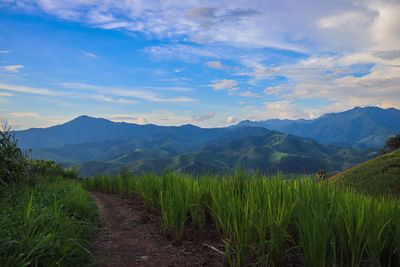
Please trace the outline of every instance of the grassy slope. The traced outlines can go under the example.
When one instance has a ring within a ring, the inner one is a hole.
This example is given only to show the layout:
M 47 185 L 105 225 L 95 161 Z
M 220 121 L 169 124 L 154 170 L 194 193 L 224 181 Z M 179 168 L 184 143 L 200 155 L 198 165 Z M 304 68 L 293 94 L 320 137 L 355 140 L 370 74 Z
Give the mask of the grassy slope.
M 356 166 L 344 172 L 338 174 L 328 179 L 332 183 L 349 187 L 357 191 L 373 195 L 378 195 L 382 194 L 389 195 L 400 195 L 400 149 L 390 153 L 386 154 Z

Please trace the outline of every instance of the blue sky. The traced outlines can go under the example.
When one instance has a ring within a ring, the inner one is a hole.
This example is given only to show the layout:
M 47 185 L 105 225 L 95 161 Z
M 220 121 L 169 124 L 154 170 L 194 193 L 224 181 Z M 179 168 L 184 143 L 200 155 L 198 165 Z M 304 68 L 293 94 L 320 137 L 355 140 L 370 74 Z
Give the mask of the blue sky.
M 18 129 L 49 126 L 65 122 L 83 114 L 115 120 L 144 124 L 175 125 L 192 124 L 204 127 L 222 127 L 247 119 L 252 120 L 314 118 L 324 113 L 342 111 L 358 106 L 400 107 L 400 3 L 396 1 L 341 1 L 293 0 L 271 1 L 153 1 L 138 0 L 132 1 L 69 0 L 61 1 L 0 0 L 0 119 Z

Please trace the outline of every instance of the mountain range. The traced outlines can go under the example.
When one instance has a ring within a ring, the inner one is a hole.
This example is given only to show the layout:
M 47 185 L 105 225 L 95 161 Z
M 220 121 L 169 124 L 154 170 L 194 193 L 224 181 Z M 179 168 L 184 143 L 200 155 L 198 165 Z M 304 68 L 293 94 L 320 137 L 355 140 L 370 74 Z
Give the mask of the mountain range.
M 243 121 L 234 126 L 222 128 L 201 128 L 193 125 L 173 126 L 141 125 L 109 121 L 105 119 L 82 116 L 66 123 L 47 128 L 36 128 L 14 132 L 22 149 L 32 149 L 34 158 L 54 160 L 66 166 L 75 165 L 82 176 L 90 176 L 102 173 L 117 173 L 123 167 L 134 173 L 146 171 L 160 172 L 165 169 L 194 172 L 213 171 L 217 172 L 230 170 L 235 167 L 256 169 L 263 172 L 312 173 L 320 169 L 335 172 L 343 170 L 377 155 L 377 149 L 383 146 L 387 138 L 400 132 L 400 111 L 395 109 L 369 108 L 356 108 L 345 112 L 326 114 L 314 120 L 289 120 Z
M 376 107 L 369 107 L 363 108 L 358 107 L 344 112 L 326 114 L 318 118 L 311 120 L 306 120 L 302 119 L 296 120 L 280 120 L 276 119 L 261 121 L 242 121 L 235 127 L 246 126 L 256 126 L 278 131 L 289 134 L 295 135 L 301 137 L 310 138 L 324 144 L 331 144 L 339 146 L 357 148 L 382 148 L 388 138 L 400 132 L 400 111 L 394 108 L 384 109 Z

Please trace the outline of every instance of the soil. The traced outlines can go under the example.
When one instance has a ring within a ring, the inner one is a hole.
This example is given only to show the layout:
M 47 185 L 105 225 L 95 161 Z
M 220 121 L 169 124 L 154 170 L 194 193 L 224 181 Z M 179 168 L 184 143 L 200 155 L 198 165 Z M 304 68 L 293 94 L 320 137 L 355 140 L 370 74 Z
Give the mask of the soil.
M 135 197 L 125 198 L 119 195 L 96 192 L 90 192 L 97 205 L 99 214 L 103 224 L 99 230 L 94 240 L 95 252 L 91 259 L 97 267 L 112 266 L 214 266 L 225 266 L 224 255 L 220 254 L 224 249 L 222 242 L 217 237 L 217 233 L 215 229 L 208 229 L 204 231 L 201 237 L 195 237 L 193 231 L 188 230 L 186 234 L 185 240 L 178 244 L 164 234 L 160 215 L 150 212 L 146 207 L 140 197 Z M 211 247 L 216 248 L 219 252 L 215 251 Z

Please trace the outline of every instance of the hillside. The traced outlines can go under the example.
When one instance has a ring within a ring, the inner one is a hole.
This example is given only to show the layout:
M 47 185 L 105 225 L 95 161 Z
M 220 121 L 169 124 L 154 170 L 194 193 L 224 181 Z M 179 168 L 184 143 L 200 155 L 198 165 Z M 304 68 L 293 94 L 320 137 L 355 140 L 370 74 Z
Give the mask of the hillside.
M 198 149 L 191 153 L 187 153 L 172 157 L 153 159 L 142 159 L 126 163 L 119 160 L 108 161 L 110 169 L 104 170 L 105 165 L 96 164 L 92 162 L 79 164 L 80 173 L 87 175 L 92 174 L 90 170 L 101 170 L 106 173 L 115 173 L 119 171 L 118 165 L 123 166 L 133 173 L 150 172 L 160 173 L 164 170 L 173 170 L 200 173 L 205 171 L 222 172 L 236 168 L 244 168 L 257 170 L 267 173 L 275 173 L 279 171 L 286 173 L 316 173 L 320 168 L 332 173 L 344 170 L 359 163 L 376 156 L 377 152 L 373 150 L 368 151 L 337 147 L 330 145 L 324 145 L 311 140 L 254 127 L 240 127 L 228 134 Z
M 254 122 L 250 121 L 242 121 L 236 126 L 256 126 L 278 131 L 306 138 L 311 138 L 321 143 L 330 144 L 347 147 L 360 148 L 382 148 L 386 140 L 390 137 L 400 132 L 400 110 L 392 108 L 387 109 L 383 109 L 376 107 L 372 107 L 360 108 L 359 107 L 343 112 L 326 114 L 313 120 L 306 120 L 302 119 L 298 120 L 275 120 L 258 121 Z
M 378 157 L 369 161 L 356 166 L 344 172 L 337 174 L 328 180 L 332 183 L 348 187 L 357 191 L 373 195 L 400 195 L 400 150 L 395 151 Z

